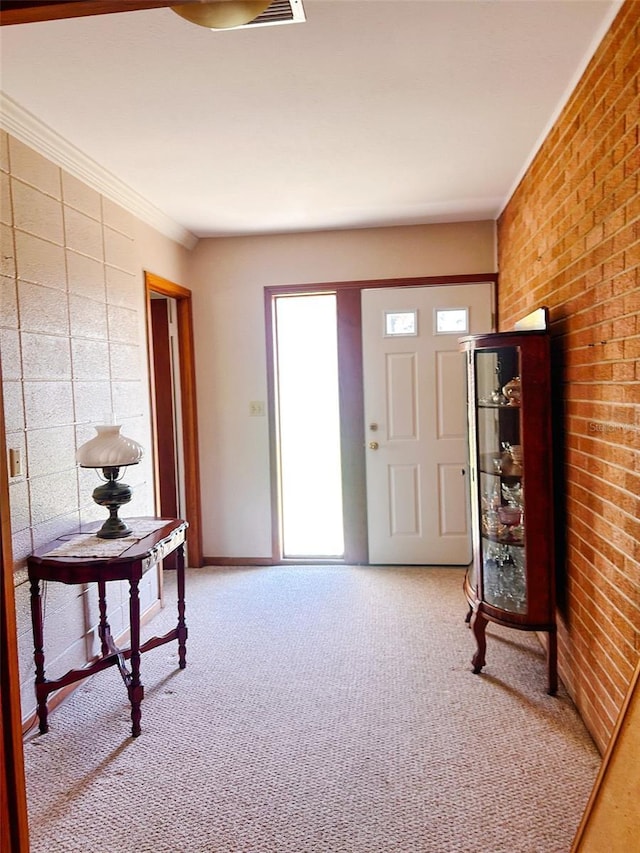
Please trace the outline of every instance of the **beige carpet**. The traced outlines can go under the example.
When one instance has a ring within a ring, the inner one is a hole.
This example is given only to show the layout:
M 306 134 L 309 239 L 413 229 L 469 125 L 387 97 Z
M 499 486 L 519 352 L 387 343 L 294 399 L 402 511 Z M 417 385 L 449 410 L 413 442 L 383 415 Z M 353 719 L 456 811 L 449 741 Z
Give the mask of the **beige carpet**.
M 534 636 L 489 626 L 486 674 L 474 676 L 469 667 L 475 643 L 466 625 L 461 570 L 422 568 L 279 567 L 193 570 L 188 573 L 187 618 L 190 632 L 186 671 L 176 670 L 175 643 L 143 655 L 142 736 L 131 740 L 128 703 L 117 671 L 109 669 L 84 684 L 50 717 L 51 732 L 30 737 L 25 746 L 33 853 L 104 850 L 113 853 L 342 853 L 567 853 L 599 767 L 599 756 L 565 692 L 547 697 L 543 654 Z M 173 575 L 167 574 L 167 607 L 156 620 L 151 634 L 174 621 Z

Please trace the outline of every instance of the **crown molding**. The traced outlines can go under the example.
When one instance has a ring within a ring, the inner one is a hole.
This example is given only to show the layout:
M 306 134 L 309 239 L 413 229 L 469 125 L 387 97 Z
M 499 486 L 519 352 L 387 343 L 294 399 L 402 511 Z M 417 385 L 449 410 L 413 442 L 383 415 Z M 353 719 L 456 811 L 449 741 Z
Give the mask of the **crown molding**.
M 161 233 L 189 249 L 193 249 L 198 241 L 197 237 L 177 223 L 119 179 L 39 120 L 0 90 L 0 126 L 17 139 L 35 150 L 68 172 L 125 209 Z

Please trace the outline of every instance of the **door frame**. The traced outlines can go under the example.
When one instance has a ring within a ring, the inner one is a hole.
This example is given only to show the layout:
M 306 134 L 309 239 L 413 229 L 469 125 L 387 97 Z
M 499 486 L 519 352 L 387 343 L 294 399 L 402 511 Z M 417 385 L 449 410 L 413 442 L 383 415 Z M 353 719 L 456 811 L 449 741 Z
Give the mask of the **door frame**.
M 340 420 L 345 548 L 344 558 L 327 562 L 356 565 L 368 565 L 368 540 L 367 531 L 364 408 L 361 310 L 361 290 L 401 287 L 425 287 L 480 283 L 491 283 L 497 289 L 498 273 L 437 276 L 266 286 L 264 290 L 270 465 L 272 532 L 272 564 L 319 562 L 283 558 L 281 519 L 282 507 L 280 492 L 276 397 L 275 332 L 274 299 L 281 296 L 331 292 L 336 294 Z
M 149 385 L 151 405 L 151 420 L 154 463 L 154 490 L 157 512 L 159 504 L 159 473 L 155 383 L 153 376 L 151 313 L 151 292 L 173 298 L 176 302 L 180 383 L 181 387 L 181 413 L 183 438 L 185 513 L 190 528 L 188 538 L 189 564 L 194 567 L 203 566 L 202 524 L 196 390 L 192 302 L 191 290 L 144 270 L 148 343 L 147 349 L 149 372 Z
M 9 502 L 8 472 L 5 449 L 6 445 L 2 375 L 0 363 L 0 500 L 3 510 L 0 520 L 0 571 L 2 583 L 0 594 L 0 665 L 3 675 L 3 682 L 1 694 L 0 743 L 2 772 L 0 802 L 0 847 L 18 853 L 29 853 L 29 837 L 23 750 L 20 693 L 20 678 L 18 662 L 14 577 Z
M 154 384 L 156 409 L 155 416 L 156 420 L 159 476 L 158 485 L 158 505 L 162 516 L 176 517 L 180 514 L 179 481 L 179 468 L 182 469 L 181 450 L 177 445 L 176 412 L 177 404 L 175 369 L 171 336 L 171 318 L 175 313 L 175 301 L 152 291 L 149 304 L 151 312 L 152 340 L 150 351 L 154 368 Z M 158 378 L 162 382 L 167 376 L 171 377 L 171 394 L 162 394 L 163 387 L 158 388 Z

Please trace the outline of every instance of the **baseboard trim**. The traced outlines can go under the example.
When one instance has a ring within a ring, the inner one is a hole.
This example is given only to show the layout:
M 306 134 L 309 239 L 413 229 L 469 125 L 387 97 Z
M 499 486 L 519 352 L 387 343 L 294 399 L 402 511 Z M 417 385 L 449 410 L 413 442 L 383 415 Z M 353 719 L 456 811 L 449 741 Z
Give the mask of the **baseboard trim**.
M 219 557 L 208 556 L 203 555 L 203 566 L 269 566 L 276 565 L 279 563 L 271 558 L 263 558 Z
M 49 714 L 62 704 L 68 696 L 84 683 L 85 678 L 61 688 L 50 695 L 47 702 Z M 159 613 L 162 608 L 162 603 L 159 599 L 152 604 L 141 615 L 141 626 L 146 624 L 150 621 Z M 30 715 L 22 720 L 22 733 L 24 739 L 38 724 L 37 712 L 34 710 Z M 116 645 L 128 642 L 130 635 L 130 630 L 129 628 L 115 638 Z M 96 657 L 87 662 L 87 666 L 98 658 Z M 92 677 L 88 674 L 87 678 Z
M 285 558 L 281 559 L 267 558 L 217 557 L 207 556 L 203 556 L 203 566 L 231 567 L 238 566 L 265 566 L 324 565 L 347 565 L 347 564 L 344 559 L 331 559 L 317 558 L 313 559 L 305 558 Z M 348 565 L 356 565 L 355 563 L 349 563 Z

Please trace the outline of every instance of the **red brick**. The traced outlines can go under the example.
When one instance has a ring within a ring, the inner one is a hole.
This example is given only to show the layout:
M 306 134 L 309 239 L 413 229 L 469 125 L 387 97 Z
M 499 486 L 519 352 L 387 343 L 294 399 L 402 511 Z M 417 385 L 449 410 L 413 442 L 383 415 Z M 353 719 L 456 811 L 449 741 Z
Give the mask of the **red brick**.
M 638 517 L 640 510 L 640 264 L 638 167 L 640 163 L 639 133 L 640 3 L 626 2 L 589 64 L 578 86 L 498 221 L 498 245 L 500 274 L 499 305 L 501 323 L 509 323 L 531 304 L 547 304 L 550 309 L 555 351 L 564 361 L 563 388 L 565 419 L 565 490 L 568 515 L 566 576 L 568 609 L 561 623 L 559 650 L 560 671 L 597 743 L 604 745 L 612 729 L 632 664 L 640 647 L 640 523 Z

